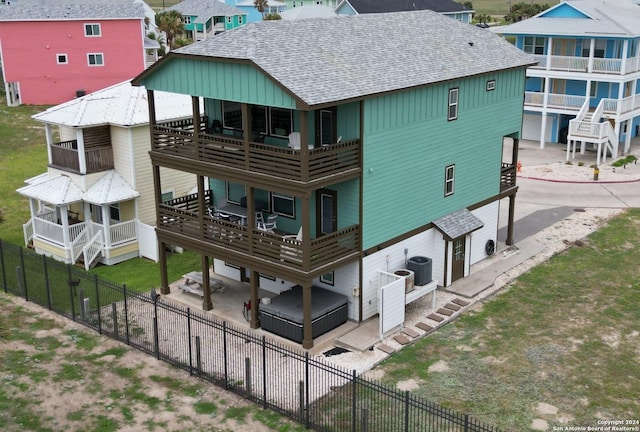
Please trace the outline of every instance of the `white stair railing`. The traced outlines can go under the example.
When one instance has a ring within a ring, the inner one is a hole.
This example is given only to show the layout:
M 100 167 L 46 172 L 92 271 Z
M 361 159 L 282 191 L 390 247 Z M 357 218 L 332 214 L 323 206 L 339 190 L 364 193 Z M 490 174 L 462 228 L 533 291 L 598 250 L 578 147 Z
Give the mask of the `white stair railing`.
M 593 112 L 591 121 L 595 123 L 599 123 L 600 122 L 603 115 L 604 107 L 605 105 L 604 100 L 601 100 L 596 108 Z
M 87 241 L 88 237 L 88 230 L 85 223 L 81 230 L 74 238 L 71 243 L 72 260 L 72 264 L 75 264 L 78 260 L 81 254 L 82 254 L 83 248 Z
M 24 235 L 25 245 L 28 245 L 31 240 L 33 239 L 34 233 L 33 223 L 33 219 L 29 219 L 28 223 L 23 224 L 23 231 Z
M 102 251 L 104 246 L 103 231 L 99 230 L 87 243 L 83 248 L 82 253 L 83 251 L 84 264 L 87 271 L 91 268 L 94 261 Z
M 608 137 L 608 141 L 605 145 L 605 149 L 603 157 L 603 162 L 606 162 L 607 150 L 611 151 L 612 158 L 617 158 L 618 154 L 618 150 L 619 140 L 611 124 L 607 122 L 606 132 Z
M 589 98 L 586 98 L 580 110 L 576 116 L 574 120 L 578 121 L 582 121 L 588 112 L 589 110 Z

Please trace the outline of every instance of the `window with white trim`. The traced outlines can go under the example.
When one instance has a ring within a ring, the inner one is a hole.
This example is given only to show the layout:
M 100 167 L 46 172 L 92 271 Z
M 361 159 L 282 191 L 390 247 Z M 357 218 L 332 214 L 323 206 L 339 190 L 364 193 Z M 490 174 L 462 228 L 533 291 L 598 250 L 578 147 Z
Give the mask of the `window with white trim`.
M 271 193 L 271 212 L 286 217 L 295 219 L 295 197 L 287 195 L 276 193 Z
M 524 38 L 524 43 L 523 50 L 528 53 L 540 55 L 544 54 L 545 38 L 543 37 L 535 37 L 529 36 Z
M 449 89 L 448 106 L 448 117 L 447 117 L 449 121 L 458 119 L 458 102 L 459 88 L 453 88 Z
M 56 53 L 56 58 L 57 64 L 68 64 L 68 57 L 66 53 L 58 53 L 57 55 Z
M 227 17 L 227 22 L 228 24 L 232 24 L 232 17 L 230 16 Z
M 240 24 L 240 26 L 243 22 L 243 16 L 239 15 L 241 16 L 238 16 L 238 24 Z
M 88 53 L 87 56 L 88 65 L 91 66 L 102 66 L 104 65 L 104 61 L 103 54 L 101 53 Z
M 184 24 L 191 24 L 191 16 L 183 16 L 183 20 Z
M 101 25 L 98 23 L 88 23 L 84 24 L 84 29 L 85 37 L 100 37 L 101 35 Z
M 445 168 L 445 186 L 444 191 L 445 196 L 449 196 L 454 194 L 455 184 L 455 164 L 451 164 Z
M 486 91 L 491 91 L 495 90 L 496 86 L 496 81 L 494 80 L 490 80 L 486 82 Z

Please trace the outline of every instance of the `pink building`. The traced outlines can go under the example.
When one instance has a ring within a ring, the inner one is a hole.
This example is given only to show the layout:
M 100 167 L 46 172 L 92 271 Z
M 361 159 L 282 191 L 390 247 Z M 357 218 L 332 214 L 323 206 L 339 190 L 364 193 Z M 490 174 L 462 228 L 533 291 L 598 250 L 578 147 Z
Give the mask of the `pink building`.
M 109 4 L 61 4 L 55 1 L 41 0 L 38 4 L 23 2 L 0 6 L 0 55 L 8 105 L 31 104 L 57 104 L 67 101 L 85 93 L 89 93 L 132 78 L 145 69 L 144 9 L 141 3 L 113 1 Z

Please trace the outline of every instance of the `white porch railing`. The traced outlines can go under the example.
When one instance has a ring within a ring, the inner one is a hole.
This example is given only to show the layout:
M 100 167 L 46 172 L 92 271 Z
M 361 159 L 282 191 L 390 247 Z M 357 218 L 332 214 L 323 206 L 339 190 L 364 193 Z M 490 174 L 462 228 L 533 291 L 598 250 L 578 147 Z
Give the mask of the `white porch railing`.
M 48 220 L 37 217 L 33 219 L 33 235 L 43 239 L 57 244 L 64 247 L 67 246 L 64 243 L 63 227 L 62 226 Z
M 630 113 L 634 111 L 640 110 L 640 95 L 637 94 L 632 96 L 621 99 L 623 100 L 613 99 L 604 99 L 600 100 L 604 103 L 603 109 L 603 113 L 612 116 L 618 116 Z
M 136 223 L 135 219 L 130 221 L 122 222 L 117 224 L 111 225 L 109 230 L 110 242 L 106 242 L 113 247 L 122 244 L 133 241 L 137 240 L 136 227 Z
M 82 250 L 83 254 L 85 269 L 88 271 L 91 267 L 91 265 L 96 258 L 101 253 L 104 246 L 103 237 L 103 231 L 99 230 L 85 245 Z
M 637 57 L 624 59 L 610 58 L 593 58 L 591 68 L 589 66 L 589 57 L 534 55 L 534 57 L 538 62 L 538 66 L 532 66 L 532 68 L 580 72 L 600 73 L 607 74 L 629 74 L 640 70 L 640 59 Z
M 547 107 L 554 109 L 562 109 L 576 111 L 580 110 L 580 109 L 588 98 L 585 96 L 558 94 L 551 93 L 547 95 Z M 544 93 L 540 92 L 525 92 L 525 106 L 536 107 L 544 107 Z

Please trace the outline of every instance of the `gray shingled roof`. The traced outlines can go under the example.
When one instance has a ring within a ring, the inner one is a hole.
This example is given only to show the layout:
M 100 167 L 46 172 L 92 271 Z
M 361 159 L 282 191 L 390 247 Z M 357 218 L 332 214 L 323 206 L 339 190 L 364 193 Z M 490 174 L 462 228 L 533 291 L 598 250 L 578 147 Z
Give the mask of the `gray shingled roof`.
M 179 12 L 184 16 L 193 16 L 197 17 L 195 22 L 202 23 L 215 16 L 230 16 L 243 15 L 246 13 L 237 8 L 230 6 L 219 0 L 185 0 L 167 9 L 168 10 L 175 10 Z
M 442 13 L 445 12 L 449 13 L 456 12 L 470 11 L 461 4 L 451 0 L 361 0 L 348 0 L 349 4 L 360 14 L 375 13 L 382 13 L 406 11 L 421 10 L 431 10 Z
M 187 55 L 250 60 L 308 105 L 328 103 L 455 79 L 494 71 L 527 66 L 536 63 L 534 59 L 496 35 L 471 25 L 462 23 L 432 11 L 416 11 L 285 21 L 269 21 L 249 24 L 173 51 Z
M 0 21 L 28 21 L 88 19 L 101 19 L 144 18 L 144 8 L 142 4 L 134 4 L 131 0 L 127 2 L 121 1 L 94 3 L 82 3 L 62 2 L 59 0 L 45 0 L 27 1 L 18 4 L 4 5 L 0 7 Z
M 460 210 L 450 213 L 435 220 L 433 222 L 437 229 L 443 233 L 449 240 L 453 240 L 483 227 L 484 223 L 467 209 L 465 208 Z
M 565 3 L 586 14 L 590 18 L 547 18 L 542 16 L 546 11 L 536 16 L 510 25 L 492 28 L 491 31 L 501 34 L 563 35 L 570 36 L 592 36 L 601 37 L 612 36 L 623 37 L 640 37 L 640 6 L 629 0 L 609 0 L 605 3 L 601 0 L 566 0 L 552 8 L 565 7 Z

